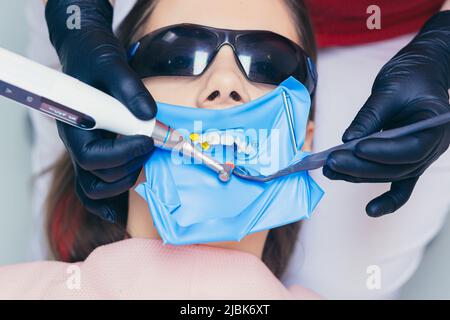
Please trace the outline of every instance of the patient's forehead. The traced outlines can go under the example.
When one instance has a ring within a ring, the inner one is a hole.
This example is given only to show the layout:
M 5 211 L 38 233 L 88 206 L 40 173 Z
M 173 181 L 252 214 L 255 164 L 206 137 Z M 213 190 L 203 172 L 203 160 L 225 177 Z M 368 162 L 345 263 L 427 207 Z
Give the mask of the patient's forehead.
M 165 26 L 182 23 L 191 23 L 226 29 L 257 30 L 266 30 L 275 32 L 284 36 L 300 44 L 299 35 L 284 0 L 159 0 L 154 10 L 144 31 L 145 34 Z

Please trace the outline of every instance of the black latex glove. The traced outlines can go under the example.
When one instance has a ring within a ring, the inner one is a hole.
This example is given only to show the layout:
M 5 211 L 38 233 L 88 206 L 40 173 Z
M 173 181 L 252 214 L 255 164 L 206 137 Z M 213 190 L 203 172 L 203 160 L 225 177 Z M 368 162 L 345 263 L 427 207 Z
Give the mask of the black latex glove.
M 138 77 L 128 66 L 125 50 L 113 34 L 112 29 L 113 9 L 108 0 L 49 0 L 46 6 L 46 18 L 51 41 L 57 52 L 64 72 L 113 96 L 123 103 L 134 115 L 143 120 L 149 120 L 156 115 L 156 104 Z M 153 140 L 144 136 L 128 136 L 118 137 L 114 134 L 100 130 L 86 131 L 58 122 L 58 132 L 68 150 L 75 168 L 76 192 L 83 205 L 91 212 L 113 223 L 118 213 L 126 212 L 128 204 L 128 191 L 134 184 L 144 163 L 153 151 Z M 69 29 L 66 24 L 69 15 L 66 9 L 71 5 L 79 6 L 81 14 L 81 29 Z
M 381 69 L 373 85 L 371 95 L 343 135 L 344 142 L 359 138 L 381 130 L 400 127 L 450 111 L 448 90 L 450 85 L 450 11 L 444 11 L 437 14 L 428 21 L 417 36 Z M 355 151 L 337 151 L 331 154 L 322 172 L 330 179 L 354 182 L 392 182 L 390 190 L 368 203 L 366 210 L 368 215 L 374 217 L 394 212 L 407 202 L 421 174 L 450 146 L 450 124 L 395 139 L 372 139 L 361 142 L 356 146 Z

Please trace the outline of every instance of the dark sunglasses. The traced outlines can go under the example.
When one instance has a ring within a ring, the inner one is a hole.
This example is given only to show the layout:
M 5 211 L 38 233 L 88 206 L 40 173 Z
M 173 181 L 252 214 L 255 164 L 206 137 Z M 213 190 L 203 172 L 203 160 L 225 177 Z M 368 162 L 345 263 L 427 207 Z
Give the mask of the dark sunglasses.
M 128 55 L 130 65 L 138 74 L 142 78 L 154 76 L 197 76 L 202 74 L 209 66 L 220 49 L 224 45 L 230 45 L 234 51 L 238 64 L 248 80 L 260 83 L 278 85 L 290 76 L 294 77 L 305 85 L 311 95 L 313 95 L 317 81 L 317 75 L 315 66 L 312 60 L 299 45 L 285 37 L 273 32 L 260 30 L 227 30 L 192 24 L 179 24 L 169 26 L 153 31 L 131 46 Z

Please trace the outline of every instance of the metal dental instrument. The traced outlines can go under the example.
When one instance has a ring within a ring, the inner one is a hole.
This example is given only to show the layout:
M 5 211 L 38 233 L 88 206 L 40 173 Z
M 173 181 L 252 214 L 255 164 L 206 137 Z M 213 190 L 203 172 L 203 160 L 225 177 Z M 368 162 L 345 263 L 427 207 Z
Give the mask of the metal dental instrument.
M 378 138 L 382 138 L 386 139 L 399 137 L 424 130 L 441 126 L 446 124 L 450 126 L 450 112 L 428 119 L 423 120 L 413 124 L 406 126 L 389 130 L 378 132 L 365 137 L 348 142 L 331 148 L 308 156 L 286 168 L 279 171 L 273 174 L 265 176 L 246 168 L 240 166 L 236 166 L 233 171 L 233 174 L 238 177 L 243 179 L 258 182 L 266 182 L 301 171 L 312 170 L 317 169 L 324 166 L 329 155 L 333 152 L 339 150 L 354 150 L 355 146 L 360 142 L 367 139 Z
M 290 134 L 291 142 L 293 148 L 294 154 L 297 153 L 297 145 L 298 145 L 295 133 L 293 120 L 291 110 L 290 98 L 287 96 L 286 92 L 282 91 L 283 102 L 287 119 L 287 122 L 289 126 L 289 130 Z
M 229 164 L 222 164 L 210 157 L 204 154 L 189 141 L 186 140 L 179 132 L 164 124 L 156 120 L 155 127 L 151 136 L 154 140 L 157 147 L 168 150 L 173 150 L 181 152 L 185 156 L 194 159 L 196 163 L 200 163 L 217 173 L 220 181 L 227 182 L 231 177 L 231 173 L 233 166 Z
M 177 151 L 188 157 L 195 159 L 196 163 L 200 163 L 218 174 L 219 180 L 226 182 L 230 179 L 232 166 L 228 164 L 221 164 L 203 153 L 177 131 L 155 119 L 147 121 L 139 120 L 123 105 L 116 99 L 74 78 L 4 49 L 0 47 L 0 95 L 10 99 L 53 118 L 84 130 L 102 129 L 122 135 L 133 135 L 140 134 L 152 137 L 156 146 L 160 148 Z

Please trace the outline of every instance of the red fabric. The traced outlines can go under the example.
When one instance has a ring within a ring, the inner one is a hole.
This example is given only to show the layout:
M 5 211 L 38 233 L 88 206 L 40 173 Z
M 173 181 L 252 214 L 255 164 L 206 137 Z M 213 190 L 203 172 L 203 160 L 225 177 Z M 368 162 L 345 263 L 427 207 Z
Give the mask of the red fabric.
M 343 1 L 331 0 L 306 0 L 313 22 L 319 47 L 342 46 L 346 46 L 367 43 L 386 39 L 418 31 L 422 27 L 426 20 L 439 10 L 445 0 L 347 0 Z M 373 14 L 367 12 L 367 8 L 371 5 L 377 5 L 380 9 L 381 25 L 381 29 L 377 29 L 369 30 L 366 23 L 368 18 Z
M 82 218 L 83 208 L 81 207 L 72 208 L 74 214 L 70 217 L 66 217 L 70 207 L 73 206 L 75 195 L 66 194 L 62 196 L 60 200 L 56 205 L 55 211 L 52 217 L 50 227 L 51 233 L 50 231 L 51 242 L 55 244 L 58 251 L 60 260 L 66 262 L 71 262 L 71 250 L 75 241 L 77 232 Z M 69 220 L 71 221 L 64 221 Z

